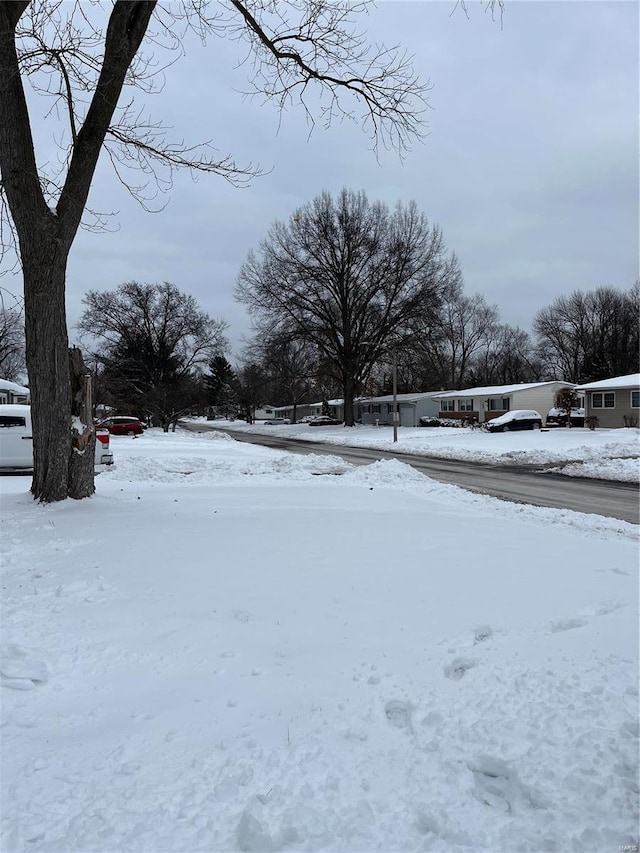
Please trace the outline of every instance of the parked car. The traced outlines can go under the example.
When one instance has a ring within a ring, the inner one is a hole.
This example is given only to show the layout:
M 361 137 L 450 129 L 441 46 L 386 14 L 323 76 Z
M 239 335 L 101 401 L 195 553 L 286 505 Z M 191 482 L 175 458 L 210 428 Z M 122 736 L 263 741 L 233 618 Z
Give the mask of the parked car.
M 110 432 L 106 429 L 96 427 L 95 430 L 96 435 L 95 452 L 95 464 L 109 465 L 113 464 L 113 453 L 110 449 L 109 445 L 110 441 Z
M 275 426 L 280 425 L 286 425 L 291 423 L 290 418 L 281 418 L 277 417 L 262 422 L 266 425 L 271 425 Z
M 138 418 L 127 416 L 113 416 L 99 422 L 95 427 L 106 429 L 113 435 L 139 435 L 143 433 L 144 428 L 142 423 Z
M 489 421 L 484 425 L 489 432 L 505 432 L 519 430 L 525 430 L 540 429 L 542 426 L 542 418 L 539 412 L 532 410 L 515 410 L 506 413 Z
M 556 408 L 549 409 L 546 419 L 546 426 L 561 426 L 566 427 L 567 421 L 566 411 Z M 585 408 L 573 407 L 571 411 L 570 421 L 572 426 L 581 427 L 585 426 Z
M 325 415 L 321 415 L 315 417 L 307 423 L 310 426 L 341 425 L 344 421 Z
M 29 405 L 4 404 L 0 406 L 0 469 L 11 470 L 28 470 L 33 468 L 33 446 L 31 410 Z M 95 465 L 109 465 L 113 463 L 113 454 L 109 447 L 110 434 L 107 429 L 96 429 L 95 456 Z

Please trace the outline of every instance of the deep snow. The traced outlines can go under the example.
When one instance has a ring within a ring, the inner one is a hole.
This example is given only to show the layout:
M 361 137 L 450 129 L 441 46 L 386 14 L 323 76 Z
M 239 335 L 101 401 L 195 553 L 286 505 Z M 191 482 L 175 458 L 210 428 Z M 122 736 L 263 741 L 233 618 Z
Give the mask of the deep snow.
M 2 851 L 421 851 L 614 850 L 638 841 L 638 527 L 612 519 L 501 502 L 434 482 L 395 460 L 354 468 L 336 457 L 293 455 L 235 442 L 219 432 L 201 436 L 148 432 L 139 439 L 111 438 L 117 465 L 99 475 L 93 499 L 44 507 L 32 504 L 28 477 L 2 477 Z

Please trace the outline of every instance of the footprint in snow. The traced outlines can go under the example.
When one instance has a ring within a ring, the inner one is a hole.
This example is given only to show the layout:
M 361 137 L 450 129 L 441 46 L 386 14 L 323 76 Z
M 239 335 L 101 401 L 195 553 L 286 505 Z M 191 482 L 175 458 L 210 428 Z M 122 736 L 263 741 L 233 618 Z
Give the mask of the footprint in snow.
M 408 703 L 398 700 L 390 700 L 385 706 L 385 714 L 391 725 L 397 728 L 402 729 L 411 730 L 411 718 L 412 710 Z
M 517 771 L 504 760 L 485 755 L 479 757 L 474 761 L 467 762 L 467 766 L 474 776 L 474 795 L 482 802 L 489 806 L 506 813 L 510 813 L 516 810 L 518 806 L 524 806 L 530 808 L 546 808 L 548 804 L 540 794 L 524 785 L 519 779 Z
M 493 637 L 493 632 L 492 628 L 488 625 L 481 625 L 476 627 L 474 631 L 474 644 L 485 642 Z
M 46 664 L 32 656 L 28 649 L 12 644 L 3 644 L 0 650 L 0 674 L 2 678 L 2 685 L 13 689 L 28 690 L 32 689 L 39 683 L 45 683 L 48 679 L 48 672 Z
M 586 626 L 593 617 L 609 615 L 623 608 L 625 605 L 616 601 L 603 601 L 597 607 L 585 608 L 577 618 L 570 618 L 555 620 L 550 623 L 550 630 L 554 633 L 569 630 Z
M 550 630 L 552 633 L 556 633 L 583 627 L 588 624 L 588 620 L 584 618 L 568 618 L 552 621 L 550 624 Z
M 469 669 L 473 668 L 476 664 L 475 661 L 460 657 L 455 657 L 452 662 L 443 668 L 446 677 L 452 680 L 461 680 Z

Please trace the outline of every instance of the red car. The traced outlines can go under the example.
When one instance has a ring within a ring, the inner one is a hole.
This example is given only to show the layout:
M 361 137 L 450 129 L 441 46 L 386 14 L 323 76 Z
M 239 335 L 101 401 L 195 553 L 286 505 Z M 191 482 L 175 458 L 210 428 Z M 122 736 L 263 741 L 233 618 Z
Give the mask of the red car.
M 139 435 L 143 433 L 143 427 L 139 419 L 127 416 L 114 416 L 100 422 L 97 426 L 99 428 L 105 428 L 113 435 Z

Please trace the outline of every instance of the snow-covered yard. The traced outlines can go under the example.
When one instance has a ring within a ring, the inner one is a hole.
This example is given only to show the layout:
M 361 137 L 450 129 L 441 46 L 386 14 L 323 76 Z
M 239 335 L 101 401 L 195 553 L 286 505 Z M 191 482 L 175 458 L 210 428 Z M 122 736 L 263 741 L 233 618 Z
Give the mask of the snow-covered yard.
M 392 427 L 357 424 L 353 429 L 340 426 L 310 427 L 306 424 L 271 426 L 259 423 L 249 426 L 242 421 L 207 422 L 202 419 L 193 419 L 209 426 L 220 426 L 227 430 L 263 433 L 302 440 L 423 454 L 432 457 L 504 464 L 528 463 L 547 466 L 551 470 L 568 475 L 634 482 L 640 480 L 640 429 L 632 428 L 590 430 L 586 428 L 557 428 L 540 431 L 526 431 L 491 434 L 479 429 L 447 427 L 429 428 L 399 428 L 397 443 L 392 442 Z
M 293 455 L 236 442 L 221 433 L 165 435 L 152 429 L 139 439 L 112 438 L 116 465 L 98 477 L 93 499 L 38 507 L 28 496 L 29 477 L 2 477 L 2 851 L 177 851 L 492 851 L 605 851 L 638 841 L 638 527 L 602 517 L 509 504 L 434 482 L 395 460 L 354 468 L 335 457 Z M 616 439 L 593 446 L 587 430 L 580 437 L 595 459 L 609 445 L 622 454 L 632 446 Z M 479 436 L 499 452 L 503 436 Z M 519 452 L 520 435 L 512 435 L 510 452 Z M 527 439 L 560 441 L 547 433 Z

